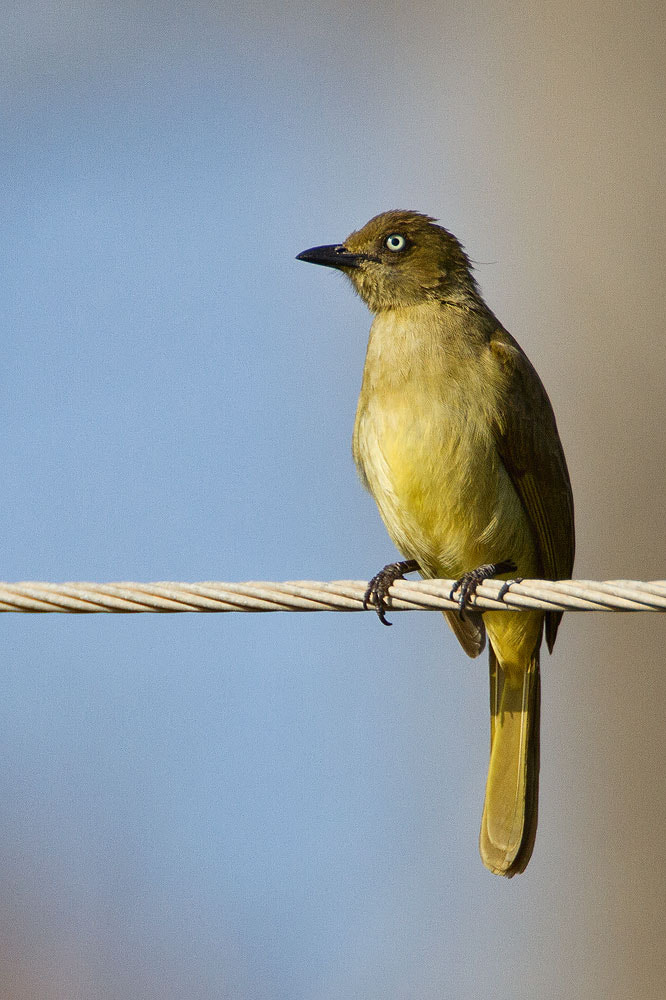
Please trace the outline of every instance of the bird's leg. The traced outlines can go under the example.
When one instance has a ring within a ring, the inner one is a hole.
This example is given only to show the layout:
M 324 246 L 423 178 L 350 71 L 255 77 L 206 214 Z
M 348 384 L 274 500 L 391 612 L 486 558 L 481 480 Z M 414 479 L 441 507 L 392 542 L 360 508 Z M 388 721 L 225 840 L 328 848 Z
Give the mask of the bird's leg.
M 366 611 L 372 603 L 375 608 L 382 624 L 389 626 L 392 624 L 385 617 L 386 611 L 390 604 L 389 589 L 397 579 L 403 579 L 405 574 L 420 570 L 419 562 L 412 559 L 388 564 L 370 580 L 363 599 L 363 606 Z
M 479 584 L 485 580 L 492 578 L 499 574 L 513 571 L 518 568 L 512 560 L 504 560 L 500 562 L 482 565 L 466 573 L 454 583 L 449 596 L 449 600 L 455 600 L 456 591 L 460 592 L 458 599 L 460 619 L 464 620 L 464 612 L 469 602 L 469 598 L 474 595 Z

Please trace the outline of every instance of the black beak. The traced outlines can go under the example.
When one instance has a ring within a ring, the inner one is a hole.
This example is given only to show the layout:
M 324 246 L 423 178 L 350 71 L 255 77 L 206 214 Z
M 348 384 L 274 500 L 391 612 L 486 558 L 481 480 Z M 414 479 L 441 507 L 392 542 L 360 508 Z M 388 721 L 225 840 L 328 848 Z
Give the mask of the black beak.
M 298 254 L 296 258 L 298 260 L 335 268 L 357 268 L 363 260 L 368 259 L 366 255 L 350 253 L 343 245 L 325 245 L 308 249 Z

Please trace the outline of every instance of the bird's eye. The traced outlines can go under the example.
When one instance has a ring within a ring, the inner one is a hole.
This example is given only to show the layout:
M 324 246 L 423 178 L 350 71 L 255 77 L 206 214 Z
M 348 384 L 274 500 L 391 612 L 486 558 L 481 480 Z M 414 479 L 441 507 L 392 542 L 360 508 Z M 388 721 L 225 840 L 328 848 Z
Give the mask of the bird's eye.
M 386 237 L 384 243 L 387 248 L 388 249 L 394 252 L 398 252 L 403 250 L 406 248 L 407 242 L 404 236 L 400 234 L 395 233 Z

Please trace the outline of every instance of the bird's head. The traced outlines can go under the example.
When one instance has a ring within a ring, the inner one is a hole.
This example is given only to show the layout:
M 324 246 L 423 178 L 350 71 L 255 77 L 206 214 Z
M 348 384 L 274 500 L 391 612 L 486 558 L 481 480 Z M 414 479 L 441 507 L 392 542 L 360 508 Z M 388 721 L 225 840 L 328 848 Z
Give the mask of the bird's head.
M 297 259 L 335 268 L 345 273 L 372 312 L 415 305 L 430 300 L 452 300 L 462 303 L 476 298 L 478 294 L 469 259 L 458 240 L 444 228 L 437 225 L 431 217 L 413 211 L 393 210 L 375 216 L 361 229 L 350 234 L 342 244 L 314 247 L 299 254 Z

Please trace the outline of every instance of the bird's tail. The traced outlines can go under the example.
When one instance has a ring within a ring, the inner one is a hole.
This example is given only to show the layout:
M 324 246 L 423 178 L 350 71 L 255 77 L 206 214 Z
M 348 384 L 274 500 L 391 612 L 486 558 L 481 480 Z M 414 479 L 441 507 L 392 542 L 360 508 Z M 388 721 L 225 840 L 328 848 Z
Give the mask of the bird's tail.
M 538 644 L 524 673 L 505 673 L 493 648 L 489 648 L 490 672 L 491 751 L 479 846 L 483 862 L 493 873 L 510 877 L 524 870 L 531 856 L 536 832 L 538 806 L 540 686 L 539 650 Z

